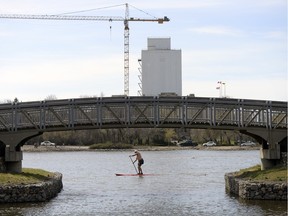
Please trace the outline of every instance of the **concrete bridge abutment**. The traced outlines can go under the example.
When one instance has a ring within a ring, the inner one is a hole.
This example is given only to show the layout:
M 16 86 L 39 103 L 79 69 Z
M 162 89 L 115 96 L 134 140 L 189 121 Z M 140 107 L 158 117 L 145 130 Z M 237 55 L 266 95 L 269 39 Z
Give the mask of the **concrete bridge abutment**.
M 6 172 L 13 173 L 21 173 L 22 171 L 22 167 L 23 153 L 21 149 L 21 146 L 23 146 L 27 140 L 28 140 L 34 137 L 43 134 L 40 132 L 30 132 L 27 131 L 23 132 L 17 132 L 4 134 L 0 134 L 0 140 L 2 147 L 4 144 L 5 148 L 1 148 L 1 156 L 4 156 L 4 160 L 2 165 L 4 168 L 0 169 Z
M 251 129 L 250 130 L 240 131 L 242 133 L 250 136 L 254 138 L 261 144 L 262 144 L 262 148 L 260 149 L 261 169 L 264 170 L 271 168 L 281 163 L 281 149 L 286 149 L 285 151 L 287 151 L 287 132 L 286 130 L 279 130 L 271 129 L 267 130 L 253 129 L 255 130 Z M 283 148 L 280 147 L 283 146 Z

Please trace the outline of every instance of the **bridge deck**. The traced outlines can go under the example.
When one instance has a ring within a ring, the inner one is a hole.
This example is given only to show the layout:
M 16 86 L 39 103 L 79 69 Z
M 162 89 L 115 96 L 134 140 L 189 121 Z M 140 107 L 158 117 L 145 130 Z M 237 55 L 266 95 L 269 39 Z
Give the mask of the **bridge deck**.
M 287 102 L 220 98 L 184 97 L 104 97 L 102 98 L 88 98 L 59 100 L 39 101 L 8 104 L 0 104 L 0 133 L 13 133 L 19 131 L 26 130 L 43 132 L 47 131 L 66 130 L 75 130 L 97 128 L 134 128 L 139 127 L 143 128 L 152 127 L 197 128 L 232 129 L 240 130 L 250 128 L 274 129 L 281 130 L 287 130 Z

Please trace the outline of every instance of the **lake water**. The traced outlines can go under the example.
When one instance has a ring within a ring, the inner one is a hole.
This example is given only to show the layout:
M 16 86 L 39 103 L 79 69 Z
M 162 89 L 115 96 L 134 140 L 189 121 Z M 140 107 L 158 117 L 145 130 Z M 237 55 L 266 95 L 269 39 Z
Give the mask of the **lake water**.
M 134 152 L 124 151 L 96 152 L 24 152 L 23 167 L 40 168 L 51 171 L 57 171 L 63 174 L 64 189 L 57 197 L 48 202 L 42 203 L 14 204 L 0 204 L 0 216 L 33 216 L 46 215 L 57 216 L 61 215 L 65 216 L 124 215 L 153 215 L 158 216 L 175 215 L 211 215 L 215 216 L 230 215 L 236 216 L 243 215 L 269 215 L 274 216 L 287 215 L 287 205 L 285 201 L 244 201 L 226 193 L 225 188 L 224 174 L 255 165 L 260 163 L 259 151 L 216 151 L 194 150 L 177 150 L 173 151 L 142 151 L 144 159 L 143 172 L 156 175 L 140 177 L 136 176 L 125 177 L 115 176 L 115 173 L 136 173 L 129 156 Z

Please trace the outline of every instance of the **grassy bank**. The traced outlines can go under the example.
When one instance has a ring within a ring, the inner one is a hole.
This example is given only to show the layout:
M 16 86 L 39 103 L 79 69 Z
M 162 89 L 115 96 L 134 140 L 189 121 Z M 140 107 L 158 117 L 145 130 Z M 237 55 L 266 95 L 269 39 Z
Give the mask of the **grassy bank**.
M 53 175 L 53 173 L 43 170 L 39 169 L 23 168 L 23 172 L 18 174 L 18 173 L 12 174 L 14 173 L 0 173 L 0 185 L 7 185 L 24 184 L 28 184 L 39 183 L 39 182 L 47 180 L 49 177 Z
M 242 178 L 250 180 L 261 181 L 280 181 L 287 182 L 287 167 L 283 166 L 279 167 L 277 167 L 267 170 L 261 170 L 261 166 L 259 165 L 244 169 L 239 170 L 241 171 L 236 172 L 236 177 Z
M 89 146 L 89 149 L 132 149 L 133 147 L 133 145 L 120 143 L 114 143 L 106 142 L 108 143 L 104 143 L 94 144 Z

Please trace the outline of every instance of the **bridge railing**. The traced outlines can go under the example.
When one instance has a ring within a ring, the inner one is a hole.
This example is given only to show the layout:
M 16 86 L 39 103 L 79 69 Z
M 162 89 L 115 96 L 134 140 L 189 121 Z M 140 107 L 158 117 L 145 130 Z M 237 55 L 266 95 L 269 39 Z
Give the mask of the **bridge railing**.
M 0 104 L 0 133 L 13 132 L 24 130 L 48 131 L 61 130 L 72 130 L 94 128 L 156 127 L 175 127 L 198 128 L 240 129 L 255 127 L 255 128 L 278 129 L 287 129 L 287 102 L 237 99 L 215 98 L 185 97 L 109 97 L 105 98 L 90 98 L 59 100 L 5 104 Z

